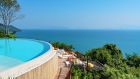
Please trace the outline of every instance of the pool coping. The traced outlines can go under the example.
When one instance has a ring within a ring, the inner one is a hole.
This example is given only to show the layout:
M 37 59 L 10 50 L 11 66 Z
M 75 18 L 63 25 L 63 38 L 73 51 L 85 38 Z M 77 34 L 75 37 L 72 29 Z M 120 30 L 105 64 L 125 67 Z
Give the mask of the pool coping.
M 50 47 L 50 49 L 43 54 L 36 58 L 31 60 L 19 65 L 4 71 L 0 72 L 0 78 L 4 79 L 3 78 L 5 79 L 6 78 L 15 78 L 24 74 L 40 66 L 48 61 L 56 55 L 56 53 L 53 49 L 52 45 L 49 43 L 44 41 L 38 40 L 34 40 L 37 41 L 42 42 L 48 44 Z M 33 40 L 35 39 L 31 39 L 29 40 Z

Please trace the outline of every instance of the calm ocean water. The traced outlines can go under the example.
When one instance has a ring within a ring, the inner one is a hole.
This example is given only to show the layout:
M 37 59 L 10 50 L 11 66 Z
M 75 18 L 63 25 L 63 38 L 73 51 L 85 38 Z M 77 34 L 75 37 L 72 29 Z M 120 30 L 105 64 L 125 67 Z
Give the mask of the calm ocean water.
M 41 40 L 48 41 L 58 41 L 63 42 L 68 44 L 72 44 L 75 48 L 75 50 L 77 50 L 83 53 L 84 53 L 88 50 L 92 48 L 95 48 L 103 46 L 104 44 L 111 43 L 115 44 L 122 50 L 123 54 L 128 53 L 136 53 L 140 55 L 140 31 L 125 31 L 109 30 L 24 30 L 21 32 L 17 33 L 17 37 L 24 38 L 28 38 Z

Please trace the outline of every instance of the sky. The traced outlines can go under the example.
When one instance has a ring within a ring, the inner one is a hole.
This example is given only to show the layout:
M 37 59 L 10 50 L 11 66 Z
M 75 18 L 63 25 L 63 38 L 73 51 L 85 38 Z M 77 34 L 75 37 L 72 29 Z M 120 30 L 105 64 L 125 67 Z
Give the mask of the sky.
M 19 3 L 21 7 L 20 12 L 19 11 L 18 15 L 24 15 L 24 18 L 18 20 L 13 23 L 13 25 L 23 29 L 67 29 L 129 29 L 127 30 L 134 29 L 139 29 L 140 31 L 140 0 L 18 0 Z

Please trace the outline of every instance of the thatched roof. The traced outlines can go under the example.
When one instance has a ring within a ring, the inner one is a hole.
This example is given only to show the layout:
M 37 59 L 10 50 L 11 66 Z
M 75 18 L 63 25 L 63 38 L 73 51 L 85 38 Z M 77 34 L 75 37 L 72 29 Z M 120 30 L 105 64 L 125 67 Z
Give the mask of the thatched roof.
M 9 30 L 9 32 L 13 33 L 21 31 L 21 30 L 11 25 L 10 26 L 9 25 L 7 29 Z M 0 23 L 0 31 L 3 32 L 5 31 L 5 25 L 4 25 Z

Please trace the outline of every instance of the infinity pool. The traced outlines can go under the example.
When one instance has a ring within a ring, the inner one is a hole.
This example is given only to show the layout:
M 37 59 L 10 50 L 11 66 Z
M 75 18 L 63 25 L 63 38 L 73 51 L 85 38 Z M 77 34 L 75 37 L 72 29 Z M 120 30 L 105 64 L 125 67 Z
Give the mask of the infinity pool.
M 35 40 L 29 39 L 0 39 L 0 71 L 10 68 L 23 63 L 33 59 L 41 55 L 46 52 L 50 49 L 50 45 L 47 43 Z

